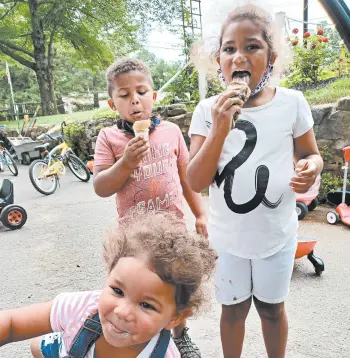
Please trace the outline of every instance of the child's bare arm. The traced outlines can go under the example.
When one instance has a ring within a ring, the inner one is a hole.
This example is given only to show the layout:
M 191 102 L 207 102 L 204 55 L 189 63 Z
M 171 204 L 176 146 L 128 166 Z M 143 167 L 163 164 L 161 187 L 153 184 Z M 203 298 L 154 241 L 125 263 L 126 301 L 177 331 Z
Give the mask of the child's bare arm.
M 50 314 L 52 306 L 52 302 L 43 303 L 34 305 L 16 309 L 0 311 L 0 346 L 13 342 L 25 340 L 46 334 L 52 332 L 52 329 L 50 323 Z
M 129 178 L 133 171 L 147 154 L 149 147 L 148 141 L 147 141 L 141 137 L 132 138 L 126 147 L 122 158 L 113 165 L 112 166 L 104 165 L 94 167 L 94 179 L 93 181 L 96 194 L 102 197 L 108 197 L 118 192 L 123 186 Z
M 207 236 L 207 219 L 203 201 L 201 194 L 193 191 L 188 184 L 186 172 L 187 172 L 187 165 L 182 165 L 178 167 L 180 179 L 181 184 L 183 189 L 183 194 L 192 212 L 196 218 L 196 228 L 197 232 Z
M 102 197 L 107 197 L 112 195 L 116 193 L 126 182 L 132 173 L 132 169 L 126 166 L 124 161 L 120 160 L 112 166 L 103 165 L 94 167 L 94 177 L 93 181 L 94 187 L 96 194 Z
M 205 137 L 198 135 L 192 135 L 191 138 L 190 157 L 190 161 L 187 172 L 187 177 L 190 187 L 196 192 L 200 192 L 211 185 L 214 179 L 225 138 L 220 136 L 215 136 L 209 133 L 209 137 Z
M 235 113 L 241 113 L 241 106 L 243 106 L 243 101 L 236 96 L 236 92 L 231 90 L 227 90 L 218 97 L 217 102 L 213 105 L 211 110 L 212 114 L 212 125 L 208 137 L 204 137 L 200 135 L 192 135 L 191 139 L 190 156 L 191 160 L 188 169 L 187 178 L 192 189 L 197 192 L 201 191 L 212 184 L 216 171 L 221 152 L 226 138 L 232 127 L 232 119 Z
M 299 137 L 294 139 L 294 154 L 296 170 L 297 175 L 291 179 L 291 185 L 294 191 L 298 193 L 303 193 L 307 192 L 314 183 L 317 177 L 321 172 L 323 168 L 323 160 L 319 152 L 316 141 L 313 129 L 311 129 L 306 133 Z

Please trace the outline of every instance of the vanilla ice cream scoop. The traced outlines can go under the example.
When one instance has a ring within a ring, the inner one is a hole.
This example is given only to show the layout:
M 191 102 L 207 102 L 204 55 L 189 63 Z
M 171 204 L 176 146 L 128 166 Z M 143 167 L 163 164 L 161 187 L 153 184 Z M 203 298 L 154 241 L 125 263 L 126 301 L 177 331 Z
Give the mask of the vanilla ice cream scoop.
M 148 119 L 144 120 L 141 120 L 134 122 L 133 127 L 133 131 L 134 129 L 135 136 L 143 136 L 144 138 L 148 138 L 149 132 L 149 128 L 151 125 L 151 121 Z

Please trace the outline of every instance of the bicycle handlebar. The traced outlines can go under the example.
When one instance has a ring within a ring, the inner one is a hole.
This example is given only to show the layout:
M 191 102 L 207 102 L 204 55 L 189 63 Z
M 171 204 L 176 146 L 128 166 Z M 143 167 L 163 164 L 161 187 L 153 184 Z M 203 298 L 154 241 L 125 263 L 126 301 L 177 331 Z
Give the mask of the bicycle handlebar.
M 49 139 L 54 141 L 57 140 L 64 140 L 64 136 L 63 127 L 67 126 L 67 125 L 65 121 L 64 120 L 61 124 L 61 135 L 56 137 L 51 136 L 51 135 L 47 133 L 46 132 L 44 136 L 49 138 Z
M 53 137 L 49 134 L 47 133 L 43 136 L 47 137 L 52 140 L 56 140 L 57 139 Z
M 46 137 L 50 138 L 49 139 L 54 141 L 59 140 L 63 140 L 63 136 L 60 136 L 54 137 L 47 133 L 43 136 Z

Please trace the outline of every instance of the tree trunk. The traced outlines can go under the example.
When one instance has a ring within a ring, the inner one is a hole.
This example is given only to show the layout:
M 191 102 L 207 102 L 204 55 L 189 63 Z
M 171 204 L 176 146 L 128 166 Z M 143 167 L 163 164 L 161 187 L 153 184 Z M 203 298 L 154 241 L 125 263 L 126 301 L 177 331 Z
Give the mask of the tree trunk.
M 97 74 L 94 74 L 93 77 L 93 86 L 92 84 L 94 103 L 94 108 L 99 108 L 99 100 L 97 88 Z
M 40 92 L 41 100 L 41 105 L 42 115 L 48 115 L 53 113 L 52 92 L 52 87 L 50 84 L 50 74 L 48 60 L 46 55 L 45 40 L 45 36 L 43 28 L 43 25 L 38 13 L 38 5 L 39 5 L 37 0 L 28 0 L 29 5 L 32 29 L 32 37 L 34 49 L 35 69 L 37 79 Z

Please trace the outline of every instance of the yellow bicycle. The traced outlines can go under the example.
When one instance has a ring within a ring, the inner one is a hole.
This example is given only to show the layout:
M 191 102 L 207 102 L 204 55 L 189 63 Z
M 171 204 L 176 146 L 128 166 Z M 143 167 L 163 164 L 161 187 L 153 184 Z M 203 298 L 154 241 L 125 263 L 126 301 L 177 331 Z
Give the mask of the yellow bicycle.
M 50 151 L 48 151 L 49 143 L 46 143 L 35 148 L 35 149 L 40 151 L 42 158 L 32 162 L 29 168 L 29 175 L 31 182 L 37 191 L 45 195 L 49 195 L 54 193 L 59 183 L 59 179 L 60 175 L 64 175 L 66 170 L 65 163 L 66 163 L 73 174 L 79 179 L 84 182 L 88 182 L 90 178 L 90 173 L 84 164 L 74 153 L 65 141 L 64 137 L 63 128 L 67 124 L 62 121 L 61 128 L 61 135 L 53 138 L 49 133 L 44 136 L 54 141 L 58 140 L 59 144 Z

